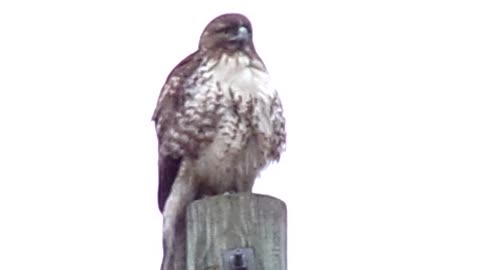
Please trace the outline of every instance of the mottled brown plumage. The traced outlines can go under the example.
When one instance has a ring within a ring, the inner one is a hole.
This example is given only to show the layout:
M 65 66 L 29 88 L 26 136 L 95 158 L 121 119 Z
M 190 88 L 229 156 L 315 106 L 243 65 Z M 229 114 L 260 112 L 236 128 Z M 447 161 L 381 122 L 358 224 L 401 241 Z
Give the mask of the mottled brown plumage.
M 269 76 L 264 64 L 256 52 L 253 44 L 251 24 L 247 18 L 240 14 L 225 14 L 214 19 L 206 27 L 201 36 L 198 50 L 186 58 L 175 67 L 168 77 L 162 89 L 153 117 L 158 138 L 159 160 L 159 180 L 158 201 L 164 220 L 163 232 L 164 244 L 164 257 L 162 263 L 162 270 L 185 269 L 185 211 L 188 204 L 194 200 L 204 196 L 232 192 L 250 192 L 255 179 L 263 168 L 271 161 L 278 161 L 284 149 L 286 140 L 285 125 L 281 102 L 277 93 L 271 84 Z

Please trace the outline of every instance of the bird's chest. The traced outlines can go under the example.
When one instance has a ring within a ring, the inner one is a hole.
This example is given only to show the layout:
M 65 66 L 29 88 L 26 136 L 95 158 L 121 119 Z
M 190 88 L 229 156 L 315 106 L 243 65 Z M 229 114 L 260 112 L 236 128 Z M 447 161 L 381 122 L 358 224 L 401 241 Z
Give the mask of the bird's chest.
M 204 102 L 203 106 L 215 120 L 214 135 L 210 143 L 206 144 L 197 162 L 200 175 L 215 181 L 215 175 L 225 178 L 233 179 L 242 174 L 254 175 L 267 163 L 267 154 L 271 146 L 268 139 L 272 134 L 272 126 L 270 114 L 270 108 L 274 92 L 266 72 L 246 67 L 238 63 L 226 63 L 219 64 L 207 74 L 209 80 L 203 87 Z
M 220 96 L 216 105 L 218 121 L 216 127 L 217 131 L 216 140 L 212 143 L 223 144 L 226 152 L 237 151 L 242 149 L 248 140 L 255 137 L 256 133 L 263 132 L 269 133 L 270 126 L 267 107 L 269 102 L 268 97 L 262 96 L 257 85 L 249 85 L 249 83 L 244 81 L 232 81 L 231 83 L 221 82 L 217 82 L 215 90 Z
M 184 114 L 193 122 L 197 119 L 195 125 L 201 127 L 199 131 L 209 132 L 208 137 L 215 137 L 217 143 L 223 143 L 232 148 L 242 147 L 251 136 L 258 133 L 268 136 L 272 133 L 271 113 L 272 101 L 276 93 L 270 82 L 268 74 L 264 69 L 251 65 L 247 57 L 240 57 L 236 58 L 223 58 L 213 64 L 208 64 L 199 69 L 199 75 L 192 80 L 193 87 L 188 87 L 187 96 L 191 98 L 186 102 Z
M 262 134 L 268 137 L 272 132 L 272 127 L 270 109 L 275 91 L 271 86 L 268 74 L 263 71 L 243 65 L 241 59 L 232 63 L 226 62 L 220 64 L 213 70 L 211 83 L 209 88 L 213 95 L 217 96 L 216 106 L 219 118 L 217 128 L 218 128 L 217 139 L 214 143 L 224 145 L 226 152 L 243 150 L 250 139 L 259 144 L 257 135 Z M 258 145 L 259 147 L 263 146 L 268 147 L 265 145 Z

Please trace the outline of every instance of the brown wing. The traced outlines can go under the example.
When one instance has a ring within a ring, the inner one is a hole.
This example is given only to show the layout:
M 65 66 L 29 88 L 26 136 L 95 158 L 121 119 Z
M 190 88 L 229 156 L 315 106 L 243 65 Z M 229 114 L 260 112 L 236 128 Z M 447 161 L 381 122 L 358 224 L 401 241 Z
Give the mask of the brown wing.
M 182 160 L 182 156 L 175 156 L 161 152 L 164 133 L 176 124 L 175 119 L 176 113 L 184 106 L 184 87 L 186 81 L 198 67 L 202 59 L 197 51 L 188 56 L 173 69 L 169 75 L 161 91 L 152 119 L 155 123 L 156 133 L 157 133 L 159 154 L 158 165 L 158 179 L 159 183 L 158 192 L 158 204 L 159 208 L 162 213 L 167 199 L 170 193 L 174 181 L 176 177 Z
M 270 157 L 274 160 L 279 161 L 281 153 L 285 150 L 286 138 L 285 123 L 285 119 L 283 115 L 283 109 L 281 101 L 277 92 L 272 101 L 270 109 L 270 115 L 273 126 L 272 149 L 271 147 Z

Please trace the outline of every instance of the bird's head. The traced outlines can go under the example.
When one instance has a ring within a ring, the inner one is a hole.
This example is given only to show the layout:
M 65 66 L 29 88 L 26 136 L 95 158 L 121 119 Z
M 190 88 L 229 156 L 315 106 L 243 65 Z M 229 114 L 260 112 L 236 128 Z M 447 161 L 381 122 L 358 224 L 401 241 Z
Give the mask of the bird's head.
M 201 36 L 199 46 L 201 50 L 218 50 L 231 53 L 241 50 L 253 50 L 252 29 L 250 21 L 244 15 L 233 13 L 221 15 L 212 20 L 205 28 Z

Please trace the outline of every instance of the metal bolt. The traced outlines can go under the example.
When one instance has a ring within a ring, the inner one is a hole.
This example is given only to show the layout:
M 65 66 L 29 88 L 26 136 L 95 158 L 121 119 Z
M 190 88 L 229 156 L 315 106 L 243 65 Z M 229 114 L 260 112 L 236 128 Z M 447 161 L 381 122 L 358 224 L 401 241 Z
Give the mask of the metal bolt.
M 232 257 L 232 269 L 235 270 L 247 270 L 247 268 L 244 255 L 242 251 L 243 250 L 237 249 Z
M 236 249 L 227 250 L 223 252 L 223 256 L 224 268 L 226 270 L 255 270 L 255 261 L 254 252 L 252 248 L 234 248 Z

